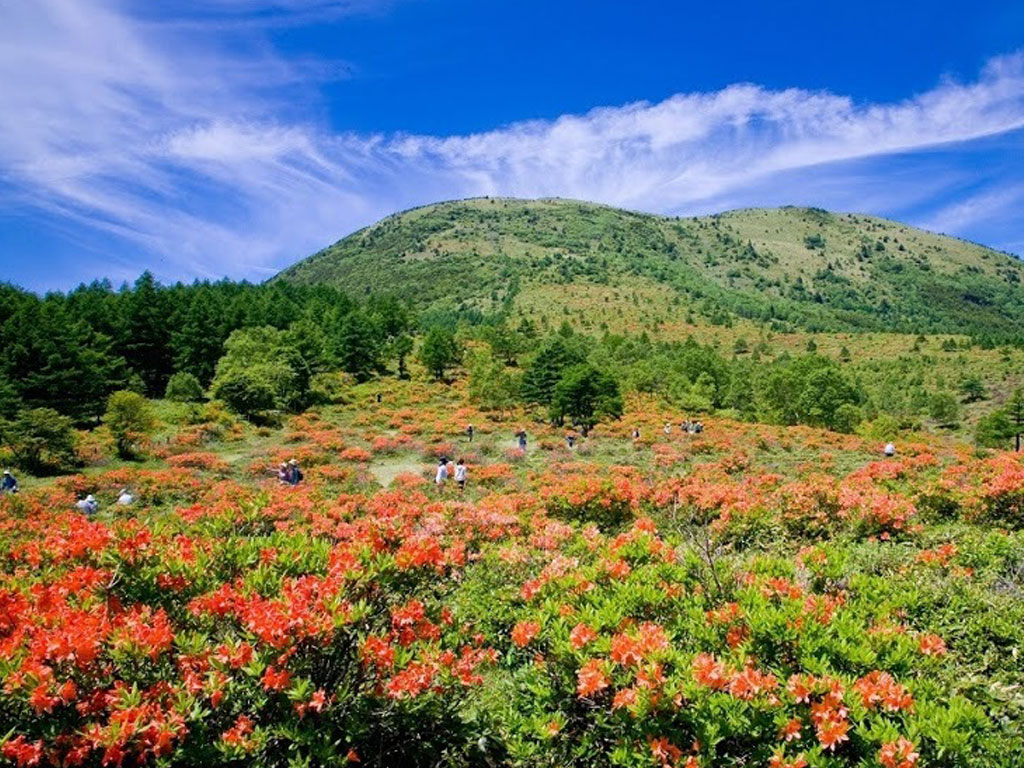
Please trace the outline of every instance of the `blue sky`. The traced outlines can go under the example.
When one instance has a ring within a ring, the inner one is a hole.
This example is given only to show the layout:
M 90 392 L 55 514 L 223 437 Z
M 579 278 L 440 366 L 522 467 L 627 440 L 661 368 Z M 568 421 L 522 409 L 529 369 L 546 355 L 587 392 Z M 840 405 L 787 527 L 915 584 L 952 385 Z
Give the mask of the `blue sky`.
M 707 3 L 505 0 L 134 0 L 0 0 L 0 278 L 36 290 L 65 289 L 98 276 L 127 281 L 149 268 L 165 281 L 228 277 L 258 280 L 383 215 L 426 202 L 479 195 L 564 196 L 667 214 L 693 214 L 754 205 L 805 204 L 888 216 L 1024 254 L 1024 24 L 1024 4 L 1017 2 Z

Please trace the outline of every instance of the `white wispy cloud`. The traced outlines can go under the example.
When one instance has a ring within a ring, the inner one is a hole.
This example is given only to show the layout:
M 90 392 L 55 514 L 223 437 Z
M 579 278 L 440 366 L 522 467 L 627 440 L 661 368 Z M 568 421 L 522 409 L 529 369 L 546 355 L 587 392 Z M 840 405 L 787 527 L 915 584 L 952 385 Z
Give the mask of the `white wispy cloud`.
M 1015 183 L 999 189 L 986 191 L 968 196 L 964 199 L 944 205 L 921 222 L 921 226 L 934 231 L 944 233 L 957 233 L 962 232 L 982 222 L 1014 216 L 1024 201 L 1024 184 Z
M 313 119 L 295 118 L 295 103 L 318 103 L 318 62 L 289 60 L 274 51 L 260 31 L 244 26 L 252 17 L 299 20 L 311 15 L 362 12 L 374 2 L 214 0 L 190 16 L 200 27 L 134 15 L 112 0 L 37 0 L 0 4 L 0 195 L 133 242 L 141 251 L 139 266 L 162 259 L 164 276 L 262 276 L 353 229 L 400 208 L 436 200 L 480 195 L 563 196 L 670 214 L 704 211 L 735 204 L 818 202 L 863 210 L 884 205 L 886 169 L 864 164 L 1024 129 L 1024 54 L 996 58 L 971 82 L 940 81 L 933 89 L 893 104 L 858 104 L 840 95 L 795 89 L 775 91 L 744 83 L 710 93 L 679 94 L 661 102 L 598 108 L 584 114 L 512 124 L 479 134 L 448 137 L 335 133 Z M 954 234 L 1012 193 L 996 187 L 919 219 Z M 896 183 L 905 204 L 941 194 L 942 177 L 920 172 L 915 183 Z M 202 33 L 202 23 L 217 17 L 219 32 Z M 805 200 L 809 188 L 820 190 L 820 201 Z M 222 30 L 237 17 L 228 45 Z

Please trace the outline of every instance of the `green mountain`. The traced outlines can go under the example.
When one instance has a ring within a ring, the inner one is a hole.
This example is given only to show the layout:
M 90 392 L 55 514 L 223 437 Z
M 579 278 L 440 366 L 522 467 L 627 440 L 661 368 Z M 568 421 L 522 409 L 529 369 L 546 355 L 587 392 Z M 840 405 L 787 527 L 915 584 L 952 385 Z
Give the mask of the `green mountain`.
M 1020 338 L 1024 333 L 1024 262 L 1008 254 L 872 216 L 829 212 L 812 208 L 748 209 L 701 217 L 662 217 L 576 201 L 496 199 L 487 198 L 435 204 L 396 214 L 351 235 L 283 271 L 275 279 L 301 284 L 326 283 L 358 295 L 370 292 L 398 294 L 423 310 L 470 312 L 565 310 L 601 311 L 580 297 L 598 297 L 603 289 L 625 290 L 634 304 L 653 302 L 669 311 L 696 313 L 719 323 L 737 317 L 814 331 L 883 330 L 984 335 L 994 338 Z

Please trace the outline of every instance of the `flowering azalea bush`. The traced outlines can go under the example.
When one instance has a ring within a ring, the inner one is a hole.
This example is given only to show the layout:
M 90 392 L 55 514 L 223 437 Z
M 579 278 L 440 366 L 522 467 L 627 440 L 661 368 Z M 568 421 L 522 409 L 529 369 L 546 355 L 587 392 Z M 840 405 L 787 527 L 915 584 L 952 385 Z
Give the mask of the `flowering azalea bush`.
M 538 426 L 525 453 L 512 447 L 512 426 L 481 430 L 472 447 L 458 442 L 467 423 L 485 424 L 482 415 L 411 385 L 377 410 L 345 408 L 292 418 L 280 444 L 228 463 L 211 442 L 200 452 L 167 455 L 165 468 L 135 467 L 64 477 L 0 500 L 0 766 L 291 765 L 635 766 L 646 768 L 951 768 L 1016 766 L 1024 748 L 1021 649 L 1024 639 L 1021 511 L 1024 463 L 1009 453 L 979 458 L 938 443 L 909 447 L 896 459 L 879 462 L 857 437 L 710 420 L 700 440 L 660 431 L 668 417 L 647 403 L 627 417 L 645 436 L 639 443 L 609 424 L 587 437 L 587 455 L 539 446 L 554 433 Z M 468 457 L 468 487 L 438 489 L 419 472 L 437 452 Z M 294 457 L 304 465 L 304 483 L 281 487 L 272 476 L 277 461 Z M 385 459 L 403 468 L 382 488 L 369 470 Z M 86 492 L 100 500 L 100 512 L 86 518 L 73 505 Z M 113 503 L 126 486 L 136 498 L 127 509 Z

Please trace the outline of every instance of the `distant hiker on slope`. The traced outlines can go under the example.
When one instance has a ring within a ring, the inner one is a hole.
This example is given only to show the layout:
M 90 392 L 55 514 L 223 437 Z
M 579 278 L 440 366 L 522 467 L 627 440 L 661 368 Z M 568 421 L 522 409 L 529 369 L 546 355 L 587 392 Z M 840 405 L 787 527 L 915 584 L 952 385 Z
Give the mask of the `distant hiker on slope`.
M 519 449 L 525 451 L 527 447 L 527 435 L 525 430 L 521 430 L 516 433 Z
M 890 458 L 895 456 L 896 450 L 894 443 L 888 442 L 885 446 L 883 450 L 884 455 Z
M 472 443 L 474 438 L 474 428 L 472 424 L 468 424 L 466 428 L 466 433 L 468 440 L 468 442 Z

